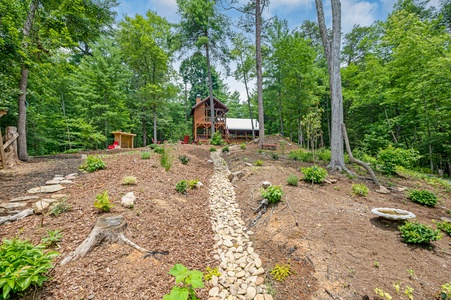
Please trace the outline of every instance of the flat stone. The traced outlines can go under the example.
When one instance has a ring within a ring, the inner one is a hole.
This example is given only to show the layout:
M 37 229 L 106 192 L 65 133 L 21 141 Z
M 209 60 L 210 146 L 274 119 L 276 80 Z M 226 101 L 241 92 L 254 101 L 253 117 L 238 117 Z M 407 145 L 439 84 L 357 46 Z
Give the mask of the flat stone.
M 259 278 L 258 276 L 255 282 L 256 285 L 259 286 L 262 284 L 263 284 L 264 280 L 264 278 L 259 276 Z
M 73 181 L 65 179 L 63 180 L 62 181 L 61 179 L 60 184 L 72 184 L 73 182 Z
M 17 197 L 10 200 L 10 202 L 29 201 L 27 200 L 39 199 L 39 196 L 20 196 L 22 197 Z
M 14 203 L 0 203 L 0 207 L 7 209 L 11 209 L 23 207 L 27 206 L 27 203 L 18 203 L 12 202 Z
M 374 190 L 378 193 L 383 194 L 390 194 L 390 191 L 385 187 L 381 185 L 378 190 Z
M 272 295 L 268 294 L 264 294 L 264 300 L 273 300 L 273 299 Z
M 62 181 L 58 179 L 53 179 L 48 181 L 44 184 L 49 185 L 53 185 L 58 184 Z
M 270 186 L 271 186 L 271 182 L 267 181 L 263 181 L 261 184 L 262 187 L 266 189 L 267 188 Z
M 227 247 L 232 247 L 233 245 L 233 244 L 229 239 L 225 239 L 223 242 L 223 245 Z
M 65 189 L 65 187 L 61 185 L 58 184 L 56 185 L 41 186 L 39 187 L 33 188 L 27 191 L 27 192 L 31 194 L 36 193 L 51 193 Z
M 256 294 L 255 300 L 264 300 L 264 296 L 262 294 L 258 294 L 257 296 Z
M 121 199 L 121 205 L 124 207 L 128 208 L 132 208 L 134 205 L 136 197 L 135 196 L 133 192 L 127 192 Z
M 66 197 L 66 194 L 54 194 L 50 196 L 52 197 L 50 198 L 55 199 L 60 199 Z
M 41 214 L 47 211 L 49 207 L 50 203 L 46 202 L 42 200 L 33 204 L 33 210 L 35 214 Z
M 256 268 L 260 268 L 262 266 L 262 262 L 260 258 L 256 258 L 255 260 L 255 264 Z
M 264 269 L 262 268 L 257 269 L 254 273 L 251 274 L 254 276 L 256 276 L 264 274 Z

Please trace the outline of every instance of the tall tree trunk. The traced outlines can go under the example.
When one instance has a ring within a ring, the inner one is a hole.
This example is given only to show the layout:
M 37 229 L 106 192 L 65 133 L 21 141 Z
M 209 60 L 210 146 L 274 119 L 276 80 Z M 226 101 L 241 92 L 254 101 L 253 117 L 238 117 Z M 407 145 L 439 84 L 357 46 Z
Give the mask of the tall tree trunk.
M 340 67 L 340 53 L 341 31 L 341 4 L 339 0 L 331 0 L 332 14 L 332 37 L 330 38 L 326 27 L 323 8 L 321 0 L 315 0 L 317 11 L 318 21 L 323 45 L 326 55 L 328 65 L 330 84 L 332 118 L 330 142 L 331 144 L 331 160 L 328 167 L 333 170 L 347 170 L 344 161 L 343 136 L 341 129 L 341 125 L 343 122 L 343 106 L 341 80 Z
M 260 0 L 255 0 L 255 6 L 256 11 L 255 15 L 256 19 L 256 63 L 257 85 L 257 94 L 258 108 L 259 130 L 259 147 L 261 147 L 265 140 L 264 121 L 263 91 L 262 86 L 262 68 L 261 45 L 261 28 L 262 16 L 261 5 Z
M 18 155 L 20 160 L 24 161 L 28 161 L 29 158 L 27 148 L 27 144 L 26 121 L 27 117 L 26 106 L 26 101 L 27 85 L 29 72 L 28 68 L 25 64 L 21 64 L 21 76 L 20 80 L 19 87 L 20 92 L 18 96 L 18 126 L 17 126 L 19 135 L 18 140 Z M 28 41 L 26 40 L 30 38 L 32 25 L 37 8 L 38 10 L 39 2 L 37 1 L 31 1 L 29 8 L 28 14 L 23 28 L 23 32 L 25 39 L 23 46 L 24 50 L 26 51 L 28 47 Z
M 215 133 L 215 125 L 214 106 L 213 93 L 212 82 L 211 67 L 210 60 L 209 47 L 208 42 L 206 45 L 205 43 L 206 56 L 207 66 L 209 85 L 210 107 L 210 111 L 211 117 L 210 115 L 211 123 L 211 138 L 213 138 L 213 134 Z
M 154 103 L 153 108 L 153 133 L 154 139 L 156 142 L 157 138 L 157 117 L 156 106 Z
M 243 72 L 243 76 L 246 92 L 247 97 L 247 101 L 248 105 L 250 118 L 252 131 L 252 140 L 255 140 L 255 133 L 253 119 L 252 115 L 250 98 L 248 86 L 248 80 L 246 74 L 246 72 Z M 243 60 L 242 63 L 243 64 L 244 64 Z
M 142 118 L 141 123 L 142 121 L 142 130 L 143 138 L 142 136 L 143 142 L 143 146 L 144 148 L 147 144 L 147 131 L 146 122 L 145 118 Z M 155 142 L 156 144 L 156 140 L 155 138 Z

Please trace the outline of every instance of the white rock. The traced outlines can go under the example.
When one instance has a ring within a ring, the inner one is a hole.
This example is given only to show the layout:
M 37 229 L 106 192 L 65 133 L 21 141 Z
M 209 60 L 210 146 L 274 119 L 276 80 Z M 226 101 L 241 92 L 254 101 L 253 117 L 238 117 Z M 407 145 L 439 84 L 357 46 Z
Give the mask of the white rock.
M 212 288 L 209 291 L 209 296 L 214 297 L 218 296 L 219 292 L 219 287 L 216 286 Z
M 233 244 L 229 239 L 225 239 L 223 242 L 223 244 L 227 247 L 232 247 L 233 245 Z
M 260 268 L 262 266 L 262 262 L 260 258 L 255 258 L 255 264 L 256 268 Z
M 249 286 L 246 291 L 246 299 L 248 300 L 252 300 L 256 296 L 256 292 L 257 293 L 255 288 L 251 286 Z
M 261 183 L 261 186 L 266 189 L 267 188 L 272 185 L 271 184 L 269 181 L 265 181 Z
M 127 192 L 121 199 L 121 205 L 124 207 L 128 208 L 132 208 L 134 205 L 136 197 L 135 196 L 133 192 Z

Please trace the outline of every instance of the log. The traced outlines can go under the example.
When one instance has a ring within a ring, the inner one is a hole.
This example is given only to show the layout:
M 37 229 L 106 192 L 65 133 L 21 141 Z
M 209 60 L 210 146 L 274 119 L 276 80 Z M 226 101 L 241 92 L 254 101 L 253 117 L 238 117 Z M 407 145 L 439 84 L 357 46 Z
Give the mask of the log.
M 68 263 L 72 260 L 85 257 L 90 250 L 104 242 L 125 244 L 142 252 L 153 253 L 141 247 L 125 237 L 124 232 L 127 227 L 127 223 L 122 215 L 116 215 L 114 216 L 105 216 L 99 217 L 94 227 L 88 236 L 76 249 L 76 250 L 68 255 L 62 260 L 61 265 L 64 265 Z
M 375 174 L 369 165 L 359 160 L 354 158 L 351 151 L 348 138 L 347 133 L 346 127 L 344 123 L 342 123 L 342 127 L 343 135 L 345 142 L 346 149 L 349 157 L 350 161 L 351 162 L 355 163 L 365 168 L 368 172 L 376 185 L 380 186 L 379 182 Z

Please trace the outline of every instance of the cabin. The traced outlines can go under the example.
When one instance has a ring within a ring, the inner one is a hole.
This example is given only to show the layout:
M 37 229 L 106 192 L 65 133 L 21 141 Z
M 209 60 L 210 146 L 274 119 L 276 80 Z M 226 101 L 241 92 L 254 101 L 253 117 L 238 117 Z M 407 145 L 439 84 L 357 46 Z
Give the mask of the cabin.
M 201 142 L 208 142 L 212 138 L 211 129 L 211 111 L 210 96 L 202 100 L 201 99 L 200 95 L 197 95 L 196 100 L 196 104 L 192 108 L 190 114 L 194 116 L 193 121 L 193 137 L 194 141 Z M 229 110 L 229 108 L 216 98 L 213 96 L 214 122 L 215 130 L 221 133 L 223 139 L 227 141 L 226 119 L 226 115 Z
M 228 136 L 227 141 L 234 143 L 239 143 L 252 140 L 252 125 L 253 125 L 255 136 L 258 137 L 259 133 L 259 123 L 256 119 L 250 120 L 252 119 L 236 118 L 226 118 L 226 127 Z

